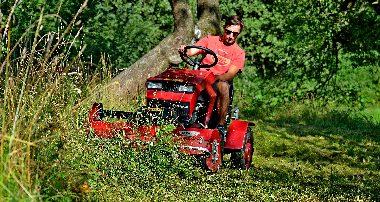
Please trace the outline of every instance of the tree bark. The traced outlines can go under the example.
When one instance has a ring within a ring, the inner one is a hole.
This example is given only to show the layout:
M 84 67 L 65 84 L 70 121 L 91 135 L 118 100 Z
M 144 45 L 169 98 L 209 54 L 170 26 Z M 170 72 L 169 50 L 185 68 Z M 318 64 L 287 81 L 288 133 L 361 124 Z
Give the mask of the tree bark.
M 138 96 L 141 92 L 145 92 L 145 87 L 144 85 L 147 78 L 158 74 L 168 68 L 171 64 L 180 62 L 180 58 L 177 50 L 180 44 L 190 44 L 191 40 L 194 36 L 194 20 L 190 5 L 188 0 L 172 0 L 171 3 L 174 20 L 174 32 L 163 40 L 154 48 L 125 70 L 115 77 L 107 84 L 95 93 L 95 102 L 101 102 L 108 108 L 119 108 L 125 106 L 126 104 L 137 100 Z M 199 21 L 198 25 L 204 35 L 208 33 L 213 34 L 220 33 L 219 0 L 199 0 L 198 3 Z
M 219 1 L 217 0 L 198 0 L 197 7 L 197 16 L 199 20 L 197 24 L 199 29 L 202 31 L 201 36 L 205 36 L 209 34 L 214 35 L 219 35 L 223 32 L 221 32 L 220 22 L 220 18 Z

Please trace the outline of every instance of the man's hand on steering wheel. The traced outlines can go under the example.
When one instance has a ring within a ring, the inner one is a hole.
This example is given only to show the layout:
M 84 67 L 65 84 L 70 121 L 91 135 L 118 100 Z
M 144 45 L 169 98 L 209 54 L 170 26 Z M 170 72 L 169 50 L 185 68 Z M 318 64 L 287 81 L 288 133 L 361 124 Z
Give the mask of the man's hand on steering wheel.
M 178 50 L 183 61 L 195 69 L 200 68 L 208 68 L 212 67 L 216 65 L 218 61 L 218 59 L 215 53 L 211 50 L 207 48 L 200 46 L 187 46 L 181 45 L 179 49 Z M 214 62 L 211 64 L 203 64 L 202 62 L 203 60 L 208 54 L 212 56 Z M 190 57 L 194 55 L 198 55 L 200 52 L 203 56 L 200 60 L 196 60 L 191 58 Z M 188 54 L 189 50 L 188 52 L 189 48 L 191 50 L 197 49 L 195 53 L 192 53 Z
M 178 52 L 181 54 L 183 54 L 185 49 L 186 45 L 182 45 L 178 48 Z

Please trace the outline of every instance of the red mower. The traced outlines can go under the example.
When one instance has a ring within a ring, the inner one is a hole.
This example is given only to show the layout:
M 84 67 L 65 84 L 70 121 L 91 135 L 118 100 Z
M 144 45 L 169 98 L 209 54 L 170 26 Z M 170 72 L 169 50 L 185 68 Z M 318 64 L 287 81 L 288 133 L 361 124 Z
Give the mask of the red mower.
M 223 154 L 230 153 L 233 166 L 242 169 L 250 169 L 254 150 L 253 145 L 253 134 L 250 127 L 255 125 L 251 122 L 237 119 L 237 114 L 238 110 L 231 110 L 231 106 L 227 117 L 229 125 L 226 136 L 216 128 L 217 126 L 218 115 L 216 107 L 217 94 L 212 85 L 215 83 L 215 77 L 213 73 L 207 70 L 217 63 L 217 57 L 215 53 L 209 49 L 197 46 L 186 46 L 184 53 L 190 48 L 195 48 L 202 49 L 204 53 L 200 59 L 191 58 L 184 54 L 180 54 L 183 61 L 187 63 L 189 67 L 184 69 L 171 67 L 162 73 L 156 76 L 148 78 L 146 82 L 146 101 L 147 105 L 139 109 L 135 112 L 128 112 L 108 110 L 104 110 L 102 103 L 94 103 L 89 113 L 89 123 L 95 135 L 102 138 L 111 138 L 116 136 L 121 133 L 126 138 L 132 140 L 155 141 L 158 128 L 165 124 L 173 124 L 177 127 L 173 132 L 173 140 L 178 143 L 180 151 L 190 155 L 195 155 L 201 159 L 206 169 L 215 172 L 221 167 Z M 208 53 L 214 58 L 214 64 L 202 64 L 201 62 Z M 102 120 L 106 117 L 119 119 L 113 122 Z M 233 92 L 231 85 L 231 99 Z

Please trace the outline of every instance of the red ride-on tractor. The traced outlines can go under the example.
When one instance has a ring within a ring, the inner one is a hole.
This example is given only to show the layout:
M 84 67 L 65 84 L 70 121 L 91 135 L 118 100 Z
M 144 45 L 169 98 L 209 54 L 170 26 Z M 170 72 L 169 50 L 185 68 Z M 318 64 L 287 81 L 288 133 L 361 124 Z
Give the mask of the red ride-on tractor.
M 243 169 L 250 169 L 254 150 L 253 145 L 253 134 L 250 127 L 255 125 L 251 122 L 237 119 L 236 109 L 235 116 L 231 116 L 231 106 L 229 111 L 228 120 L 229 124 L 226 137 L 216 128 L 218 117 L 216 106 L 217 94 L 212 85 L 215 83 L 215 77 L 213 73 L 207 70 L 217 63 L 217 57 L 215 53 L 209 49 L 197 46 L 187 46 L 180 57 L 188 64 L 189 68 L 175 68 L 171 67 L 162 73 L 156 76 L 148 78 L 146 82 L 146 101 L 147 105 L 139 109 L 135 112 L 128 112 L 108 110 L 104 110 L 102 103 L 94 103 L 89 114 L 89 120 L 90 126 L 96 136 L 104 138 L 111 138 L 121 133 L 128 139 L 133 140 L 138 138 L 143 141 L 154 141 L 156 138 L 156 133 L 160 126 L 164 124 L 173 124 L 177 127 L 173 132 L 173 140 L 178 143 L 180 151 L 191 155 L 195 155 L 202 159 L 204 166 L 210 171 L 215 172 L 221 167 L 223 154 L 230 153 L 233 166 Z M 203 54 L 201 59 L 191 58 L 184 54 L 190 48 L 194 48 L 203 49 Z M 214 59 L 214 64 L 202 64 L 201 61 L 206 55 L 211 55 Z M 102 120 L 106 117 L 118 118 L 118 121 L 113 122 Z

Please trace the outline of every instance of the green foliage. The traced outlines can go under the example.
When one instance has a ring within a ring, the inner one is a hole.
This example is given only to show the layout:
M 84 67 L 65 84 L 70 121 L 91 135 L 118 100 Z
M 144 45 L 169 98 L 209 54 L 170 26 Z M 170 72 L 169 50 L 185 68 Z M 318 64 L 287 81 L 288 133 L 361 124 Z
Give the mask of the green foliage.
M 168 1 L 114 1 L 107 0 L 98 2 L 91 2 L 85 14 L 86 18 L 85 29 L 85 35 L 84 42 L 90 45 L 86 57 L 93 56 L 96 62 L 101 53 L 106 53 L 110 58 L 113 64 L 120 68 L 126 68 L 155 46 L 160 41 L 172 31 L 173 20 L 170 5 Z
M 346 5 L 345 1 L 264 1 L 254 0 L 249 2 L 243 1 L 221 1 L 221 11 L 225 17 L 236 13 L 244 17 L 245 29 L 241 35 L 239 41 L 247 53 L 246 72 L 241 85 L 247 86 L 247 82 L 250 89 L 242 89 L 255 95 L 246 95 L 256 99 L 250 100 L 255 108 L 261 107 L 265 108 L 278 105 L 295 99 L 316 99 L 333 100 L 356 106 L 370 105 L 378 101 L 379 87 L 378 77 L 380 41 L 378 35 L 380 17 L 372 5 L 367 2 L 358 2 L 351 5 Z M 249 68 L 255 68 L 255 70 L 247 70 Z
M 298 99 L 322 98 L 326 100 L 333 100 L 361 107 L 378 102 L 379 86 L 379 59 L 380 41 L 378 36 L 379 20 L 378 7 L 368 1 L 351 2 L 343 1 L 284 1 L 280 0 L 270 1 L 253 0 L 247 1 L 237 1 L 221 0 L 220 7 L 222 18 L 234 14 L 243 16 L 245 28 L 238 40 L 247 53 L 246 69 L 254 67 L 255 71 L 250 71 L 249 80 L 255 82 L 257 97 L 253 103 L 254 107 L 275 107 L 290 100 Z M 72 34 L 68 34 L 65 40 L 68 44 L 80 29 L 79 38 L 73 45 L 74 52 L 86 45 L 83 55 L 84 59 L 94 64 L 105 59 L 112 64 L 113 74 L 129 66 L 157 44 L 173 30 L 173 22 L 170 1 L 107 1 L 90 1 L 86 9 L 75 24 Z M 29 30 L 25 32 L 31 24 L 35 24 L 43 7 L 45 14 L 58 14 L 44 18 L 42 35 L 51 32 L 58 32 L 69 23 L 82 2 L 67 0 L 44 1 L 36 0 L 32 1 L 21 1 L 17 7 L 11 24 L 12 34 L 12 44 L 26 32 L 30 36 L 23 38 L 31 43 L 33 33 Z M 4 27 L 13 2 L 1 2 L 3 17 L 1 25 Z M 12 58 L 18 58 L 20 53 L 14 52 Z M 356 76 L 357 71 L 366 78 Z M 196 1 L 189 1 L 194 8 Z M 4 42 L 1 49 L 6 50 Z
M 80 35 L 81 43 L 75 43 L 75 48 L 80 48 L 84 43 L 88 46 L 82 55 L 85 59 L 95 64 L 100 62 L 102 55 L 106 56 L 116 68 L 113 72 L 117 72 L 119 69 L 126 68 L 151 49 L 173 30 L 173 22 L 171 8 L 169 1 L 111 1 L 108 0 L 104 1 L 89 1 L 87 8 L 75 23 L 73 31 L 75 33 L 83 28 L 84 33 Z M 33 31 L 29 30 L 31 25 L 36 25 L 38 19 L 40 15 L 40 10 L 43 8 L 46 14 L 43 24 L 42 35 L 51 32 L 60 32 L 60 29 L 66 28 L 70 21 L 81 5 L 82 1 L 62 0 L 47 1 L 41 0 L 36 0 L 32 1 L 21 1 L 17 6 L 13 15 L 15 20 L 12 20 L 11 26 L 12 32 L 12 45 L 22 36 L 26 34 L 23 40 L 33 40 Z M 5 28 L 6 21 L 14 2 L 6 1 L 1 3 L 3 15 L 1 26 Z M 18 53 L 15 53 L 14 58 L 20 57 Z

